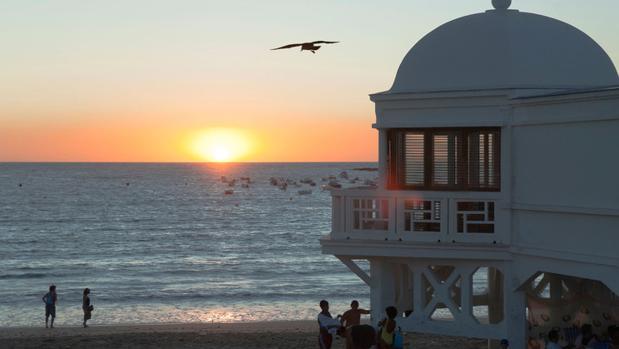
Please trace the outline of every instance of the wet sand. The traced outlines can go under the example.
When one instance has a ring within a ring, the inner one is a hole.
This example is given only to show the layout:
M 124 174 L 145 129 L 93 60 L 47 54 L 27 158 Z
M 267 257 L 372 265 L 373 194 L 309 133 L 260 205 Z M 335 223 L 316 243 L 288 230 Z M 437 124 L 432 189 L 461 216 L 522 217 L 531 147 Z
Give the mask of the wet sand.
M 122 325 L 100 326 L 94 325 L 88 328 L 74 327 L 62 327 L 51 329 L 28 327 L 0 328 L 0 348 L 85 348 L 89 349 L 112 348 L 204 348 L 232 349 L 253 348 L 280 348 L 285 349 L 317 348 L 317 324 L 313 321 L 290 321 L 288 322 L 272 322 L 188 324 Z M 450 337 L 415 334 L 407 335 L 415 348 L 432 349 L 456 348 L 461 349 L 476 349 L 484 347 L 486 341 Z M 344 340 L 340 338 L 334 341 L 333 349 L 344 349 Z

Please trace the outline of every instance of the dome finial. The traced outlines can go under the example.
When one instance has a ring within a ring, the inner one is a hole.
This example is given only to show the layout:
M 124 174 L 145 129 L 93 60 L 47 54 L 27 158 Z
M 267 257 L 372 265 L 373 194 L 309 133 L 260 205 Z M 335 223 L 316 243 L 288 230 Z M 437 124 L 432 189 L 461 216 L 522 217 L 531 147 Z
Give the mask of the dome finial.
M 510 6 L 512 1 L 510 0 L 492 0 L 492 4 L 495 9 L 500 10 L 507 10 Z

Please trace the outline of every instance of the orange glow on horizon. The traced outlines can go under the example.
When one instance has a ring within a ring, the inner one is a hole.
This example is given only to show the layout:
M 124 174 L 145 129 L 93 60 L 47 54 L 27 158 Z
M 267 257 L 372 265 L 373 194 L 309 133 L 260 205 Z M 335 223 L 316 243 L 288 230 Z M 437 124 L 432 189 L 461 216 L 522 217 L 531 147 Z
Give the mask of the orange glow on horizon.
M 221 127 L 209 127 L 200 122 L 173 122 L 140 115 L 112 118 L 92 118 L 88 120 L 11 120 L 0 127 L 0 161 L 99 162 L 312 162 L 377 161 L 377 131 L 371 128 L 371 117 L 367 116 L 356 119 L 335 120 L 326 116 L 295 118 L 290 117 L 274 119 L 259 118 L 260 123 L 245 122 L 244 126 L 237 122 Z M 232 118 L 228 115 L 221 118 Z
M 236 129 L 226 128 L 212 128 L 200 132 L 192 137 L 191 146 L 191 151 L 203 160 L 211 162 L 226 162 L 237 161 L 242 159 L 252 152 L 253 143 L 248 132 Z

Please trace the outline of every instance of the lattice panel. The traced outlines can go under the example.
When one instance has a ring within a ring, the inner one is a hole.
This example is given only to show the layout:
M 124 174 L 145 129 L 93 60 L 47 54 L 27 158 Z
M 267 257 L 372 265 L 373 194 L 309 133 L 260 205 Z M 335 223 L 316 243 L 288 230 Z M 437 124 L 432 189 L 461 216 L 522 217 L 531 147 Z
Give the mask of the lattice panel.
M 441 201 L 427 200 L 418 200 L 413 199 L 404 201 L 404 230 L 408 232 L 441 232 Z
M 353 206 L 352 211 L 353 219 L 352 226 L 353 230 L 368 230 L 389 231 L 389 203 L 387 199 L 370 199 L 360 198 L 358 199 L 353 199 L 352 202 Z
M 457 233 L 474 233 L 491 234 L 495 232 L 495 205 L 494 201 L 458 201 L 456 204 Z

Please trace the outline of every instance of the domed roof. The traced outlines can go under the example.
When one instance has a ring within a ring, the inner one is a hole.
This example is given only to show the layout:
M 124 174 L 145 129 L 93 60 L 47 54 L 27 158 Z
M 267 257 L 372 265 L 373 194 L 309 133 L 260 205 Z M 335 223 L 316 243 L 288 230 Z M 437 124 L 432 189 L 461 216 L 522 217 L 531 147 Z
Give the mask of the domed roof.
M 544 16 L 507 9 L 509 0 L 494 0 L 495 10 L 463 17 L 444 24 L 424 37 L 408 52 L 398 70 L 391 93 L 516 88 L 587 88 L 619 85 L 619 78 L 611 59 L 599 45 L 583 32 L 566 23 Z

